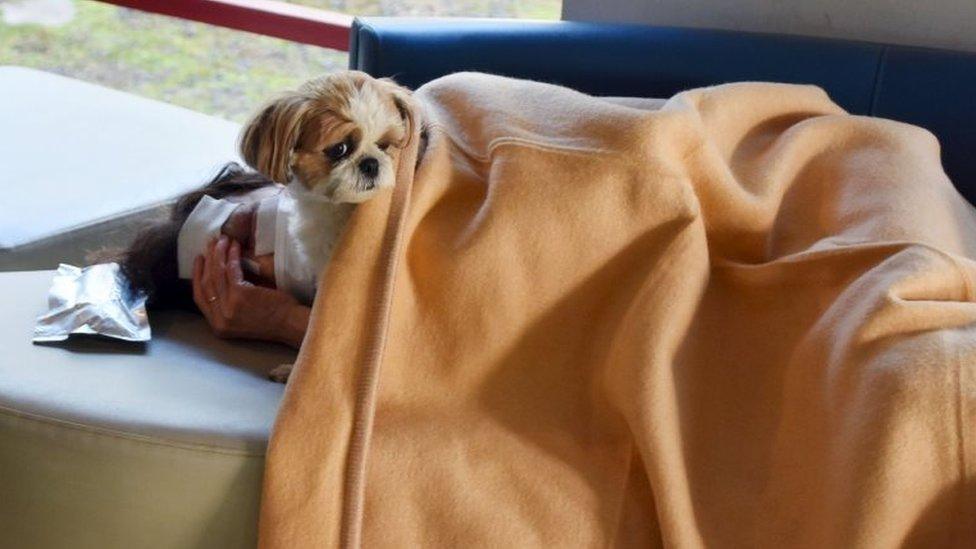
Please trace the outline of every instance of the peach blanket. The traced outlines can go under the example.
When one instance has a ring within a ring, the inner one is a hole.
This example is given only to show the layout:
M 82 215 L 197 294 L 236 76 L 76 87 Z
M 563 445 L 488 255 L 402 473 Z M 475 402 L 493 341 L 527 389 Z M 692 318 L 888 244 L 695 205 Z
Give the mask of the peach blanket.
M 747 83 L 682 92 L 654 111 L 545 84 L 463 73 L 430 83 L 414 94 L 432 128 L 429 148 L 415 172 L 416 136 L 402 154 L 394 193 L 363 205 L 355 214 L 315 302 L 312 323 L 280 412 L 268 454 L 260 528 L 261 547 L 554 547 L 558 546 L 819 547 L 967 546 L 976 538 L 976 215 L 941 170 L 938 141 L 924 129 L 891 121 L 848 115 L 816 87 Z

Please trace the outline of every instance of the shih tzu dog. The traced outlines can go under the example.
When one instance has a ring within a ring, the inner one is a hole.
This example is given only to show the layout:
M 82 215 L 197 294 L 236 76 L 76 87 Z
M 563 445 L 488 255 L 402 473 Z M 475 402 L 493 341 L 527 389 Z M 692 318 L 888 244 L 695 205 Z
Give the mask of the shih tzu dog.
M 296 200 L 296 218 L 291 236 L 307 258 L 310 270 L 318 274 L 329 259 L 334 244 L 354 205 L 365 201 L 395 184 L 395 155 L 409 137 L 413 123 L 412 99 L 409 91 L 387 79 L 376 79 L 359 71 L 341 71 L 306 82 L 297 91 L 284 94 L 264 106 L 244 127 L 240 142 L 240 152 L 246 163 L 273 181 L 287 185 Z
M 359 71 L 341 71 L 306 82 L 298 90 L 281 95 L 264 106 L 244 126 L 239 143 L 241 156 L 248 165 L 273 181 L 286 185 L 294 203 L 287 226 L 289 254 L 293 259 L 289 268 L 301 271 L 297 278 L 314 279 L 324 268 L 355 205 L 394 185 L 397 156 L 413 131 L 416 113 L 410 91 L 387 79 L 376 79 Z M 272 378 L 287 377 L 287 367 L 281 367 L 272 372 Z

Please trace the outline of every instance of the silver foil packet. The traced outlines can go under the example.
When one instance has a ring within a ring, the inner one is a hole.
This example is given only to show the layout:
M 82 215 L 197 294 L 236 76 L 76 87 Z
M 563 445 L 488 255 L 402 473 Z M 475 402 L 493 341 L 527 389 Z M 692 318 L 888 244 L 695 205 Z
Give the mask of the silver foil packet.
M 146 308 L 147 295 L 132 291 L 117 263 L 104 263 L 81 268 L 66 264 L 60 264 L 53 280 L 48 299 L 49 311 L 38 317 L 34 331 L 33 342 L 52 342 L 65 340 L 72 334 L 95 335 L 135 342 L 144 342 L 150 340 L 151 334 Z

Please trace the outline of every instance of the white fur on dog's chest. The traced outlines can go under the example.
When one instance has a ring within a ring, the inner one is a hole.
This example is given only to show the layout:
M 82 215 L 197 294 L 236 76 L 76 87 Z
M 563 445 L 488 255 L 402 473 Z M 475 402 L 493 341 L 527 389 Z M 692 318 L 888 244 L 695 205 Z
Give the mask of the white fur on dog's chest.
M 356 204 L 336 204 L 318 200 L 303 199 L 299 197 L 295 201 L 295 214 L 288 224 L 289 232 L 303 259 L 304 265 L 316 280 L 330 259 L 341 234 Z

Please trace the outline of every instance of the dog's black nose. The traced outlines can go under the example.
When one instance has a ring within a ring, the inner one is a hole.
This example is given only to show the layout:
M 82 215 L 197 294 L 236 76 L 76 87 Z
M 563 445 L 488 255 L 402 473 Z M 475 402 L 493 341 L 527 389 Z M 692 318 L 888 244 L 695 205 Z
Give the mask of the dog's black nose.
M 376 158 L 366 157 L 359 162 L 359 169 L 363 175 L 372 178 L 376 177 L 379 167 L 379 163 Z

